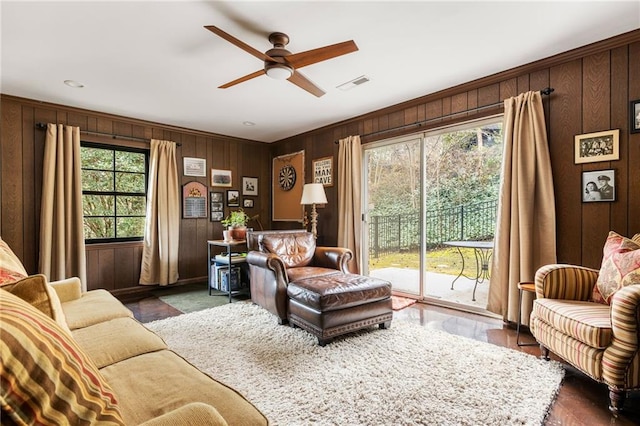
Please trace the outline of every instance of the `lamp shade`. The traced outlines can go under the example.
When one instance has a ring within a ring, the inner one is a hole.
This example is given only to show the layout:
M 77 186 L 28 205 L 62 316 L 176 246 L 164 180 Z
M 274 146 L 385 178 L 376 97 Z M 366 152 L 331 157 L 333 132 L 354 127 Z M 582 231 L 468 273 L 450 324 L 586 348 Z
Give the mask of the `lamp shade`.
M 301 202 L 302 205 L 321 204 L 326 204 L 327 200 L 323 184 L 319 183 L 312 183 L 310 184 L 305 184 L 303 188 L 303 192 Z

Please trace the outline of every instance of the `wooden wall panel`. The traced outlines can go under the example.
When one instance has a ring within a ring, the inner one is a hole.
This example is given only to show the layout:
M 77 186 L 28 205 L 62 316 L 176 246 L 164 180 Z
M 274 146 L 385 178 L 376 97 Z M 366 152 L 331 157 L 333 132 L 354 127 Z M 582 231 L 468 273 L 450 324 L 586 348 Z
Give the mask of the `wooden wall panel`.
M 629 170 L 628 174 L 629 190 L 628 215 L 629 220 L 628 225 L 628 230 L 635 233 L 640 232 L 640 202 L 637 201 L 640 196 L 640 167 L 637 166 L 640 164 L 640 133 L 628 133 L 628 160 Z M 640 75 L 640 41 L 629 45 L 628 53 L 629 63 L 629 77 L 634 76 L 636 78 L 629 78 L 628 101 L 640 100 L 640 79 L 636 77 Z
M 557 260 L 561 263 L 579 264 L 581 260 L 581 251 L 573 249 L 581 246 L 581 216 L 575 214 L 581 210 L 582 203 L 581 186 L 581 169 L 575 166 L 573 153 L 574 135 L 581 133 L 581 73 L 582 65 L 580 60 L 570 62 L 554 67 L 550 71 L 550 86 L 555 89 L 549 108 L 547 120 L 550 127 L 548 135 L 554 180 L 554 188 L 556 203 Z
M 9 159 L 22 159 L 22 113 L 20 105 L 16 102 L 8 102 L 2 105 L 1 113 L 2 125 L 2 142 L 0 146 L 2 162 L 1 175 L 2 186 L 7 189 L 2 191 L 2 211 L 0 212 L 2 228 L 0 235 L 4 241 L 8 243 L 19 258 L 23 259 L 25 255 L 24 228 L 24 218 L 22 210 L 13 207 L 23 205 L 23 173 L 24 165 L 21 161 L 9 161 Z

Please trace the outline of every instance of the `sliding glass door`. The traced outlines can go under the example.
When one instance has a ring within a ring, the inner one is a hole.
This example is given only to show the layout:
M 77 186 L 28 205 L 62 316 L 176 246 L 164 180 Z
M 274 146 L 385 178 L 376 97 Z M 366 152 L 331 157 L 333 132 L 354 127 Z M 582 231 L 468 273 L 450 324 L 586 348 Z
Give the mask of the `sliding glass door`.
M 488 119 L 363 146 L 364 178 L 363 205 L 365 210 L 363 232 L 364 273 L 392 281 L 394 293 L 446 304 L 454 303 L 484 309 L 488 290 L 490 256 L 495 227 L 502 152 L 502 116 Z

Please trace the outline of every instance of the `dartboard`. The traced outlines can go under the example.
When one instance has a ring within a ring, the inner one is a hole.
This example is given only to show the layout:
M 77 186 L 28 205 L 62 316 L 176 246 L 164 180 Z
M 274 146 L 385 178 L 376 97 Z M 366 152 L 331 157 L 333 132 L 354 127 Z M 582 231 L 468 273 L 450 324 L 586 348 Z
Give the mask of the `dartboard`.
M 279 184 L 282 189 L 286 191 L 290 190 L 294 187 L 296 180 L 296 171 L 292 165 L 285 165 L 280 169 L 279 176 Z

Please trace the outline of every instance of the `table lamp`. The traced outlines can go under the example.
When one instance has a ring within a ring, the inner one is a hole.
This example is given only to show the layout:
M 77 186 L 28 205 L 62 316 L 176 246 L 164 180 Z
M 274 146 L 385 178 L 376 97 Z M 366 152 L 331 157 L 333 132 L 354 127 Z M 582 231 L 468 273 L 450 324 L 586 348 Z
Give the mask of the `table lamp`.
M 317 236 L 317 219 L 316 204 L 326 204 L 327 200 L 323 184 L 319 183 L 313 183 L 309 184 L 305 184 L 303 188 L 303 192 L 301 202 L 302 205 L 312 205 L 311 222 L 312 229 L 311 231 L 316 238 Z

